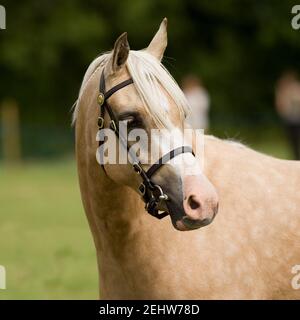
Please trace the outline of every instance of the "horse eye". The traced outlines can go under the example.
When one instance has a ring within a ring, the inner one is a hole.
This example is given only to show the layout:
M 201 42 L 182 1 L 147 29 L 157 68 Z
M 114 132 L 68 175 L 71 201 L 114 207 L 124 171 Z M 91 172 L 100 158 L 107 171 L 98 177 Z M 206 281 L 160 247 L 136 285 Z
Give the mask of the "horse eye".
M 143 126 L 143 124 L 142 120 L 138 117 L 134 116 L 130 116 L 130 117 L 125 118 L 127 119 L 122 120 L 125 124 L 126 122 L 127 127 L 130 129 L 141 127 Z

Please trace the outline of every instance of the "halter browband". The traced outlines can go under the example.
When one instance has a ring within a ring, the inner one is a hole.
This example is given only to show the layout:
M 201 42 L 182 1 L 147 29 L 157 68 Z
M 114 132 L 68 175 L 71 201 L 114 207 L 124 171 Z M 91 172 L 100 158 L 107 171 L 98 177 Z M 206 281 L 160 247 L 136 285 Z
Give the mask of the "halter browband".
M 139 160 L 129 147 L 124 137 L 120 136 L 117 118 L 107 101 L 115 92 L 133 83 L 133 79 L 131 78 L 118 84 L 106 92 L 105 89 L 105 83 L 104 72 L 103 70 L 100 78 L 99 93 L 97 99 L 100 109 L 100 115 L 98 118 L 98 126 L 100 131 L 104 126 L 104 120 L 105 112 L 106 110 L 110 118 L 110 128 L 113 130 L 120 141 L 127 150 L 133 160 L 133 168 L 138 175 L 142 178 L 142 182 L 138 189 L 141 194 L 142 198 L 145 203 L 145 208 L 149 214 L 159 219 L 163 218 L 169 214 L 167 211 L 160 213 L 158 209 L 163 202 L 169 199 L 167 194 L 165 194 L 160 186 L 155 184 L 151 179 L 155 172 L 166 162 L 183 153 L 191 153 L 194 155 L 192 148 L 189 146 L 184 146 L 176 148 L 163 156 L 146 171 L 143 168 Z M 105 173 L 106 172 L 103 163 L 101 165 Z M 99 146 L 101 146 L 104 141 L 99 141 Z

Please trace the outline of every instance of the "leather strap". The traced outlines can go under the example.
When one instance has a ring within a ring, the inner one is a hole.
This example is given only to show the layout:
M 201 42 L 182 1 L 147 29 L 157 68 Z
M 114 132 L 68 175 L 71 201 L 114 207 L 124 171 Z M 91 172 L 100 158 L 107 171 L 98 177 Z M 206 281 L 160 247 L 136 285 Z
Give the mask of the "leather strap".
M 133 79 L 131 78 L 129 79 L 128 79 L 120 83 L 109 90 L 108 91 L 104 93 L 105 98 L 106 102 L 108 98 L 109 99 L 111 95 L 115 93 L 117 91 L 133 83 Z
M 174 149 L 160 158 L 160 159 L 151 166 L 146 173 L 149 179 L 153 176 L 153 175 L 161 166 L 165 164 L 172 159 L 179 155 L 183 153 L 192 153 L 194 156 L 194 153 L 191 147 L 189 146 L 182 146 L 175 149 Z
M 119 133 L 118 122 L 114 113 L 107 101 L 107 99 L 117 91 L 133 83 L 133 79 L 131 78 L 124 81 L 115 86 L 106 92 L 106 87 L 104 75 L 104 71 L 101 73 L 99 87 L 100 94 L 103 94 L 104 98 L 103 104 L 100 107 L 101 111 L 100 112 L 100 117 L 104 120 L 102 120 L 104 124 L 105 109 L 108 113 L 110 117 L 111 121 L 113 121 L 115 126 L 114 130 L 117 137 L 119 138 Z M 101 166 L 105 173 L 106 173 L 105 167 L 102 163 Z M 105 142 L 103 141 L 99 141 L 99 147 Z

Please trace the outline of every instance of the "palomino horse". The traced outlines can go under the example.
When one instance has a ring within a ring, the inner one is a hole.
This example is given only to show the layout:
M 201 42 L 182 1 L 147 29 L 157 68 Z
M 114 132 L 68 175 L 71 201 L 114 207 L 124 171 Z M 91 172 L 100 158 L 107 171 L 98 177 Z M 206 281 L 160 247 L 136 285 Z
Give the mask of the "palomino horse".
M 209 136 L 204 136 L 204 168 L 194 164 L 190 173 L 172 159 L 158 170 L 152 178 L 169 196 L 168 210 L 170 217 L 159 220 L 146 213 L 143 202 L 136 191 L 141 181 L 140 176 L 135 173 L 131 164 L 104 164 L 104 171 L 96 160 L 99 107 L 97 100 L 99 92 L 99 83 L 102 72 L 106 83 L 106 91 L 129 78 L 134 79 L 132 83 L 114 93 L 109 99 L 109 106 L 118 120 L 127 122 L 133 127 L 142 127 L 148 132 L 154 128 L 183 128 L 187 105 L 182 92 L 160 62 L 167 44 L 166 18 L 148 47 L 141 51 L 130 51 L 125 33 L 118 38 L 112 52 L 101 55 L 89 67 L 83 81 L 74 115 L 76 123 L 76 152 L 80 185 L 83 202 L 96 247 L 99 271 L 100 297 L 104 299 L 255 299 L 300 298 L 299 284 L 296 280 L 300 256 L 300 163 L 276 159 L 256 152 L 240 144 L 222 140 Z M 111 119 L 106 111 L 104 118 L 105 128 Z M 183 153 L 177 157 L 193 157 L 191 153 Z M 218 214 L 213 220 L 219 204 Z M 192 230 L 187 233 L 178 230 Z

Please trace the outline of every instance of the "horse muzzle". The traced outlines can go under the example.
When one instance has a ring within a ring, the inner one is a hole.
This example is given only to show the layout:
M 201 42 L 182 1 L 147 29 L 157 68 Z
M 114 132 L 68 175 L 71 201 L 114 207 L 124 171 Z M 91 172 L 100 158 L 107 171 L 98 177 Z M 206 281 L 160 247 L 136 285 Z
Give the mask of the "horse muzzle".
M 173 224 L 176 229 L 182 231 L 192 230 L 200 228 L 209 225 L 214 219 L 218 211 L 218 197 L 213 186 L 211 184 L 206 177 L 200 174 L 201 175 L 189 175 L 183 178 L 183 196 L 181 208 L 183 215 L 177 216 Z

